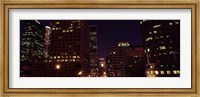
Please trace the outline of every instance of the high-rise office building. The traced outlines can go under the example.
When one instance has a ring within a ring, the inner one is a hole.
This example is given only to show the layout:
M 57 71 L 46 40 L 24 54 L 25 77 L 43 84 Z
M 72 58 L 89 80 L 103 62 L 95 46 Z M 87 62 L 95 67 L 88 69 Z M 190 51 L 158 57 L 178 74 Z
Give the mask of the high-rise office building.
M 90 69 L 91 67 L 90 71 L 91 69 L 91 75 L 89 75 L 93 77 L 98 76 L 98 62 L 97 47 L 97 26 L 95 25 L 89 25 L 89 29 L 90 39 L 90 53 L 89 51 L 90 55 L 89 53 L 90 57 Z
M 141 21 L 140 22 L 141 26 L 141 30 L 143 39 L 144 47 L 144 51 L 146 55 L 147 59 L 146 70 L 146 76 L 169 77 L 175 77 L 180 76 L 180 20 L 143 20 Z
M 72 20 L 55 20 L 51 22 L 51 30 L 49 50 L 49 59 L 44 61 L 49 64 L 50 64 L 49 67 L 50 65 L 48 72 L 49 72 L 49 76 L 60 76 L 67 77 L 84 76 L 88 76 L 90 72 L 89 67 L 89 37 L 88 26 L 86 21 Z
M 26 76 L 32 76 L 32 74 L 35 69 L 32 68 L 36 67 L 33 65 L 38 65 L 42 63 L 42 59 L 45 57 L 44 50 L 44 37 L 45 27 L 41 25 L 40 24 L 37 20 L 27 20 L 23 21 L 25 22 L 24 30 L 23 31 L 25 32 L 21 32 L 22 36 L 21 34 L 20 51 L 20 75 L 21 77 Z

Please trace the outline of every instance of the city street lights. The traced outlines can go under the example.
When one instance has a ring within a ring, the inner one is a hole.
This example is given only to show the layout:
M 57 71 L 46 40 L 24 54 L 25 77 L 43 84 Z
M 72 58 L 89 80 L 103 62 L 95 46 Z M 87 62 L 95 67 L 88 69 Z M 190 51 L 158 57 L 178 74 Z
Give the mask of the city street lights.
M 82 75 L 82 71 L 79 71 L 78 74 L 78 76 L 81 76 Z
M 56 65 L 57 73 L 57 78 L 58 76 L 58 72 L 60 68 L 60 65 L 58 64 Z

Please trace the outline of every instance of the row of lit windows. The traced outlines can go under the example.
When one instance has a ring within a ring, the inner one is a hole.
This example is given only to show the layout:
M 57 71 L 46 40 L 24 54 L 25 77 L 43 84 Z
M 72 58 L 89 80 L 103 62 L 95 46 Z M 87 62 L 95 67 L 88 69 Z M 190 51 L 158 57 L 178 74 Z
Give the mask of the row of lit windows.
M 81 60 L 79 59 L 60 59 L 62 60 L 58 59 L 54 61 L 59 62 L 79 62 Z M 53 60 L 45 60 L 45 62 L 53 62 Z
M 68 32 L 73 32 L 73 29 L 69 30 L 63 30 L 63 33 Z
M 155 75 L 162 74 L 160 75 L 169 74 L 173 74 L 171 73 L 176 74 L 180 74 L 180 70 L 172 70 L 174 71 L 166 70 L 168 71 L 161 70 L 160 72 L 157 70 L 153 71 L 146 71 L 146 74 L 157 74 Z
M 159 46 L 159 49 L 157 47 L 157 50 L 164 50 L 166 49 L 166 46 Z M 143 52 L 147 53 L 145 52 L 150 52 L 150 48 L 146 48 L 148 49 Z
M 118 43 L 118 46 L 122 46 L 125 47 L 130 46 L 130 44 L 126 42 L 122 42 Z
M 50 59 L 54 59 L 65 58 L 80 58 L 80 56 L 50 56 Z
M 153 37 L 150 37 L 146 38 L 146 42 L 147 41 L 153 40 Z M 160 39 L 165 37 L 161 35 L 162 36 L 156 36 L 155 39 Z M 166 35 L 167 39 L 169 36 L 170 35 Z
M 150 65 L 150 66 L 148 67 L 152 69 L 156 67 L 154 65 Z M 161 66 L 159 67 L 164 67 L 164 65 L 159 65 Z M 169 67 L 169 65 L 165 65 L 167 67 Z M 172 67 L 175 67 L 175 65 L 172 65 Z

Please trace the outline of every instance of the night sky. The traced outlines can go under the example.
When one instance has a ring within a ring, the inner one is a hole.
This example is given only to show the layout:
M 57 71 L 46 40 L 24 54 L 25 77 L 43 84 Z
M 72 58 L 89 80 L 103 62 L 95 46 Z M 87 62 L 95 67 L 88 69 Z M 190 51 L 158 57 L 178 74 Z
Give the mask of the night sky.
M 106 58 L 106 57 L 109 53 L 108 54 L 108 49 L 113 46 L 116 46 L 118 42 L 122 41 L 126 41 L 130 43 L 132 45 L 142 45 L 142 42 L 140 28 L 139 20 L 87 20 L 88 24 L 91 25 L 97 25 L 97 45 L 98 53 L 99 57 L 103 57 Z M 52 21 L 46 20 L 37 20 L 43 25 L 45 25 L 50 26 L 50 22 Z M 23 32 L 23 25 L 24 25 L 23 21 L 20 21 L 20 31 Z

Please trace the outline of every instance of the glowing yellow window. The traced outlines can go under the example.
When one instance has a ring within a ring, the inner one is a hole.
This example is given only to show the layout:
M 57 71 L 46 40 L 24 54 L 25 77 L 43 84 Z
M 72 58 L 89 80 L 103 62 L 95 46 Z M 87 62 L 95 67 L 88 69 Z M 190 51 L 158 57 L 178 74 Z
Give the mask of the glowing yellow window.
M 54 59 L 56 59 L 56 56 L 54 56 Z
M 154 71 L 156 72 L 154 73 L 158 75 L 160 73 L 158 71 Z
M 161 74 L 165 74 L 164 73 L 163 69 L 162 71 L 160 71 Z
M 168 69 L 167 74 L 171 74 L 171 73 Z
M 172 71 L 174 72 L 172 73 L 177 74 L 177 71 L 175 70 Z
M 73 56 L 73 58 L 76 58 L 76 56 Z

